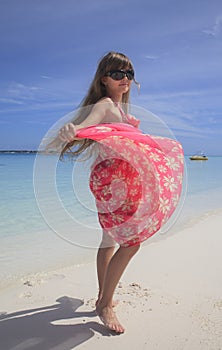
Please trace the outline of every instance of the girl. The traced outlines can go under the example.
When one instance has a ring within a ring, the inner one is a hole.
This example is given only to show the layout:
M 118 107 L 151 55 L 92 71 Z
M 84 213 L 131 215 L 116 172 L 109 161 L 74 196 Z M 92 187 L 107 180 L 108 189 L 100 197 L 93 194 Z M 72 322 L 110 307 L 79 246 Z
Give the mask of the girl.
M 82 107 L 85 107 L 75 120 L 61 128 L 58 135 L 61 141 L 65 143 L 62 154 L 73 148 L 71 152 L 74 156 L 80 154 L 93 145 L 97 145 L 97 157 L 93 165 L 90 177 L 90 187 L 95 197 L 97 206 L 99 219 L 103 232 L 103 238 L 97 254 L 97 269 L 99 288 L 99 293 L 96 305 L 96 312 L 106 327 L 117 333 L 123 333 L 125 329 L 119 321 L 113 309 L 113 295 L 116 287 L 125 269 L 129 262 L 139 249 L 140 243 L 158 231 L 172 214 L 178 201 L 181 188 L 182 160 L 182 150 L 177 141 L 145 135 L 138 130 L 139 120 L 127 113 L 131 83 L 136 82 L 133 66 L 128 57 L 121 53 L 110 52 L 101 59 L 87 95 L 83 101 Z M 115 243 L 119 243 L 119 248 L 115 251 Z

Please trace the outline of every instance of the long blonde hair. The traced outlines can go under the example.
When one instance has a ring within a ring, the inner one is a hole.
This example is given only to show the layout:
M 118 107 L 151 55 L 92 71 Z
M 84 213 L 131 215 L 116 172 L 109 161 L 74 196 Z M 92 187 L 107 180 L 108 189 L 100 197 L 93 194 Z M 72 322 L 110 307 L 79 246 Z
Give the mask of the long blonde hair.
M 104 56 L 99 62 L 97 70 L 90 86 L 87 94 L 81 103 L 80 107 L 84 107 L 88 106 L 88 108 L 80 108 L 80 110 L 77 114 L 77 116 L 72 122 L 76 125 L 78 125 L 85 120 L 88 115 L 95 104 L 101 99 L 107 96 L 106 88 L 101 79 L 103 77 L 110 71 L 115 70 L 126 69 L 133 70 L 133 66 L 131 62 L 127 56 L 121 53 L 111 51 Z M 89 139 L 81 139 L 79 140 L 74 140 L 65 145 L 62 151 L 62 155 L 68 151 L 74 156 L 76 156 L 85 151 L 94 141 Z M 130 90 L 122 95 L 122 100 L 123 108 L 127 108 L 129 101 Z M 70 149 L 74 146 L 78 146 L 73 150 Z M 134 80 L 137 85 L 138 83 Z

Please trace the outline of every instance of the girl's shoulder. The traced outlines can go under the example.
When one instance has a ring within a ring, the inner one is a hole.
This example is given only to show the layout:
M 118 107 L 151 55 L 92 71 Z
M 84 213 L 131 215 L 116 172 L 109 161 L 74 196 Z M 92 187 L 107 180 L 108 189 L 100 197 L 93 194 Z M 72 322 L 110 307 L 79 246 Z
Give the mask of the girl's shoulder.
M 99 101 L 98 100 L 96 104 L 104 104 L 105 103 L 109 105 L 110 106 L 114 105 L 113 104 L 113 102 L 111 98 L 109 97 L 105 97 L 101 98 Z
M 102 98 L 96 103 L 94 107 L 96 107 L 93 109 L 97 110 L 101 110 L 102 109 L 104 111 L 108 113 L 110 112 L 114 112 L 116 109 L 116 107 L 112 99 L 108 97 L 103 97 L 105 98 Z
M 105 102 L 103 101 L 108 102 L 113 102 L 111 98 L 107 96 L 105 96 L 103 97 L 97 101 L 100 102 Z

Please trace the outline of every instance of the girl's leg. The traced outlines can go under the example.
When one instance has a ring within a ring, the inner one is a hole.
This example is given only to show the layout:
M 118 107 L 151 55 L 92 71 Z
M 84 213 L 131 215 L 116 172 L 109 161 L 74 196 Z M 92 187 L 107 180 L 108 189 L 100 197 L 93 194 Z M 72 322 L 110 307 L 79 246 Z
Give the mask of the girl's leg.
M 120 247 L 113 256 L 108 264 L 106 274 L 104 280 L 102 296 L 100 300 L 98 301 L 96 310 L 98 315 L 106 326 L 110 329 L 118 333 L 124 333 L 124 328 L 119 322 L 113 310 L 112 305 L 112 300 L 115 289 L 126 267 L 131 259 L 139 249 L 139 245 L 136 246 L 128 247 Z
M 97 272 L 99 288 L 98 301 L 97 299 L 96 306 L 102 297 L 104 284 L 107 268 L 113 255 L 115 247 L 115 242 L 105 233 L 103 233 L 103 238 L 98 251 L 97 256 Z

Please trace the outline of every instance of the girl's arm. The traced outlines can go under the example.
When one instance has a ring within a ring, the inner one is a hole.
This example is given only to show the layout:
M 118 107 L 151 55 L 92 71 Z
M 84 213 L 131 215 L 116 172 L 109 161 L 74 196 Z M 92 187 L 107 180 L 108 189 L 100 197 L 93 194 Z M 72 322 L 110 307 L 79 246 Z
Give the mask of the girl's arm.
M 59 132 L 58 136 L 62 141 L 66 142 L 70 142 L 78 138 L 75 137 L 77 130 L 93 125 L 99 124 L 104 121 L 104 120 L 111 110 L 112 110 L 113 106 L 112 100 L 108 98 L 104 98 L 106 99 L 101 100 L 95 104 L 90 113 L 82 123 L 78 125 L 74 125 L 73 123 L 68 123 L 61 128 Z

